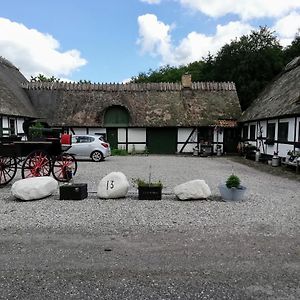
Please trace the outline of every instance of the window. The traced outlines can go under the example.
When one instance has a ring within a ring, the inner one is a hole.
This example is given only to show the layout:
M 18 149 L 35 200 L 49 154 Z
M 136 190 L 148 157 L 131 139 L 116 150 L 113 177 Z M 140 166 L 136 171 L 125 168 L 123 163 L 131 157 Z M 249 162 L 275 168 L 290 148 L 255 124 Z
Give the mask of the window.
M 77 136 L 72 138 L 72 143 L 90 143 L 94 141 L 94 138 L 93 137 L 85 136 Z
M 15 125 L 15 119 L 9 119 L 9 123 L 10 135 L 14 135 L 16 134 Z
M 274 123 L 268 123 L 267 128 L 267 138 L 271 140 L 274 140 L 275 138 L 275 128 L 276 124 Z
M 300 142 L 300 123 L 299 121 L 298 128 L 298 142 Z M 0 126 L 0 128 L 1 128 L 1 127 Z
M 256 125 L 250 125 L 250 140 L 255 140 L 255 137 Z
M 244 126 L 243 127 L 243 134 L 242 132 L 243 136 L 243 139 L 248 139 L 248 126 L 246 125 Z
M 278 140 L 282 141 L 286 141 L 288 140 L 288 136 L 289 124 L 288 122 L 280 122 L 278 125 Z
M 3 134 L 3 127 L 2 122 L 2 118 L 0 115 L 0 138 Z

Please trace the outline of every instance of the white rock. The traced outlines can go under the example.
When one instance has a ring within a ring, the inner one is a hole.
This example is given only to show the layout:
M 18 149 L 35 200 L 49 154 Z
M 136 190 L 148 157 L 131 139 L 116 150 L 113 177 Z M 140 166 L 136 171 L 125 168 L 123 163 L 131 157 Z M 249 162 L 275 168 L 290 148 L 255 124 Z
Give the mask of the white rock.
M 53 194 L 57 190 L 58 186 L 57 182 L 54 178 L 47 176 L 42 177 L 33 177 L 24 179 L 17 181 L 12 185 L 11 192 L 13 196 L 19 199 L 24 200 L 35 200 L 44 198 Z
M 181 200 L 205 199 L 210 196 L 211 196 L 211 191 L 209 187 L 204 180 L 193 180 L 182 184 L 175 186 L 174 191 L 175 195 Z
M 105 178 L 102 178 L 98 186 L 97 192 L 97 196 L 100 198 L 110 199 L 119 198 L 125 197 L 128 191 L 130 185 L 125 175 L 121 172 L 113 172 L 103 177 Z

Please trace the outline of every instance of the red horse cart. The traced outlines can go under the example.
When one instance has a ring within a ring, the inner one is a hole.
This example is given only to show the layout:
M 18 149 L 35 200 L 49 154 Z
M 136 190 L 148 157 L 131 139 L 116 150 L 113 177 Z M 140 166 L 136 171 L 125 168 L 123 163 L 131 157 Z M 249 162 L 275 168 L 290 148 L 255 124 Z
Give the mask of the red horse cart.
M 50 176 L 51 173 L 56 180 L 64 182 L 69 181 L 76 172 L 77 170 L 77 161 L 73 155 L 65 153 L 71 146 L 71 135 L 67 134 L 63 134 L 61 129 L 45 128 L 39 128 L 40 136 L 34 139 L 28 134 L 31 127 L 29 126 L 23 126 L 27 140 L 23 140 L 19 137 L 0 137 L 0 186 L 3 186 L 9 183 L 16 175 L 17 169 L 21 169 L 21 174 L 22 178 L 45 176 Z

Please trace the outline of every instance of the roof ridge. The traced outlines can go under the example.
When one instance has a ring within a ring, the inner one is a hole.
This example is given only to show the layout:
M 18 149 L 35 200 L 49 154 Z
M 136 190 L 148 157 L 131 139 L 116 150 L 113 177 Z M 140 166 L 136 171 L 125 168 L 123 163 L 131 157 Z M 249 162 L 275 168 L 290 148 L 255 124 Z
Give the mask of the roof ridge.
M 12 68 L 18 70 L 19 70 L 16 66 L 7 59 L 2 56 L 0 56 L 0 64 L 2 64 L 10 68 Z
M 61 82 L 28 82 L 22 83 L 22 88 L 29 90 L 54 90 L 58 89 L 73 90 L 88 90 L 111 91 L 147 91 L 151 90 L 162 91 L 178 91 L 183 89 L 181 82 L 161 82 L 157 83 L 153 82 L 149 83 L 85 83 L 65 82 Z M 234 82 L 229 82 L 200 81 L 196 82 L 192 82 L 192 90 L 217 91 L 235 91 L 236 87 Z

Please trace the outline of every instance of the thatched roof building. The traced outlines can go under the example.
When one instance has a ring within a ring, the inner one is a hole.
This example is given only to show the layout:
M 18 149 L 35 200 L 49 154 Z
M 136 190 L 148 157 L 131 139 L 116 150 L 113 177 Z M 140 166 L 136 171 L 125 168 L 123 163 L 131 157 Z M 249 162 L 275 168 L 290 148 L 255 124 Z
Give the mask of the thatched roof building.
M 270 84 L 267 87 L 252 104 L 246 111 L 244 111 L 240 120 L 242 122 L 253 120 L 260 120 L 279 117 L 300 115 L 300 57 L 297 57 L 287 65 L 283 72 Z
M 18 116 L 27 117 L 36 117 L 36 113 L 26 92 L 21 85 L 22 83 L 27 82 L 26 78 L 22 75 L 16 67 L 7 60 L 0 56 L 0 115 L 6 115 L 18 117 Z
M 241 114 L 241 110 L 234 83 L 191 82 L 189 77 L 185 82 L 179 83 L 117 84 L 86 84 L 64 83 L 26 83 L 22 86 L 27 92 L 39 114 L 48 120 L 52 126 L 76 126 L 105 127 L 104 113 L 111 107 L 116 106 L 124 108 L 129 114 L 129 122 L 128 127 L 163 127 L 206 126 L 218 124 L 219 120 L 237 120 Z

